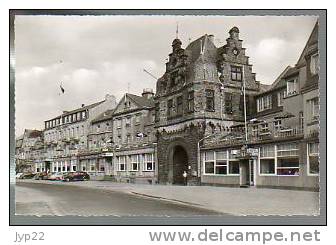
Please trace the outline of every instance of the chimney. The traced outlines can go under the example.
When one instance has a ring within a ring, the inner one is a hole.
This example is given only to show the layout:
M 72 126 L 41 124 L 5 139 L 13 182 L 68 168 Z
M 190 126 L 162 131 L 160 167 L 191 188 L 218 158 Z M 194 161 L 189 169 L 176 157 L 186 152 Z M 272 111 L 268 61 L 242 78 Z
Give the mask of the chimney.
M 145 99 L 150 99 L 154 96 L 153 89 L 149 88 L 144 88 L 146 89 L 143 89 L 142 97 L 147 98 Z
M 85 105 L 86 104 L 82 104 L 81 107 L 83 108 Z

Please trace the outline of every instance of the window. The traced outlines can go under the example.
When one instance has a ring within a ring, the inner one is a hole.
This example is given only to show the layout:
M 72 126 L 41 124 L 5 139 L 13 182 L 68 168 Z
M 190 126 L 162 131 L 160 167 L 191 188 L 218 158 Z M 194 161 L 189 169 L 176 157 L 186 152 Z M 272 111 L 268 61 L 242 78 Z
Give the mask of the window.
M 76 172 L 77 170 L 77 166 L 75 165 L 72 166 L 72 171 Z
M 211 151 L 210 152 L 206 152 L 203 154 L 204 164 L 204 173 L 210 175 L 208 174 L 225 175 L 234 175 L 239 174 L 239 161 L 235 156 L 231 154 L 230 155 L 228 151 L 219 151 L 215 152 Z
M 280 120 L 275 120 L 274 123 L 274 130 L 280 130 L 282 125 L 282 121 Z
M 226 93 L 224 93 L 225 105 L 225 113 L 230 114 L 234 113 L 233 112 L 232 107 L 232 99 L 233 97 L 231 93 L 224 92 Z
M 318 175 L 319 173 L 319 144 L 317 143 L 308 143 L 307 146 L 307 161 L 308 175 Z
M 298 176 L 299 174 L 299 162 L 298 149 L 298 145 L 295 143 L 289 143 L 287 144 L 278 145 L 277 148 L 277 175 L 289 175 Z
M 189 91 L 188 94 L 188 112 L 193 112 L 194 110 L 194 91 Z
M 222 151 L 220 152 L 216 152 L 215 172 L 215 174 L 227 175 L 227 153 L 226 151 Z
M 272 107 L 272 95 L 266 95 L 268 96 L 261 97 L 257 99 L 257 112 L 260 112 L 265 110 L 273 108 Z
M 86 117 L 86 112 L 84 110 L 82 113 L 82 119 L 85 119 Z
M 183 98 L 182 96 L 178 96 L 177 99 L 177 115 L 182 115 L 183 111 Z
M 261 126 L 261 130 L 260 131 L 261 133 L 265 133 L 269 132 L 268 123 L 262 123 Z
M 214 152 L 205 152 L 204 155 L 204 173 L 207 174 L 214 174 L 214 168 L 215 170 L 214 165 L 215 167 L 214 158 Z
M 82 171 L 86 171 L 86 165 L 82 165 Z
M 126 159 L 125 158 L 127 157 L 123 156 L 117 156 L 117 161 L 118 169 L 117 167 L 118 171 L 126 171 L 126 161 L 125 161 Z
M 319 101 L 318 97 L 315 97 L 315 98 L 308 100 L 307 99 L 308 109 L 308 118 L 310 118 L 310 120 L 317 120 L 319 117 Z
M 236 66 L 231 66 L 231 80 L 234 81 L 242 81 L 242 67 Z
M 126 127 L 130 127 L 131 125 L 131 117 L 126 117 L 125 119 L 125 123 Z
M 154 162 L 154 155 L 152 154 L 145 154 L 144 163 L 144 170 L 147 171 L 154 171 L 155 167 Z
M 142 114 L 137 114 L 135 118 L 135 124 L 139 124 L 140 123 L 141 115 Z
M 160 121 L 160 103 L 156 103 L 155 106 L 155 121 L 158 122 Z
M 280 92 L 278 92 L 277 97 L 278 107 L 283 106 L 283 101 L 286 96 L 286 91 L 284 90 Z
M 319 55 L 317 54 L 315 54 L 311 56 L 310 64 L 310 68 L 311 74 L 313 74 L 314 75 L 319 73 Z
M 258 126 L 257 125 L 253 125 L 252 128 L 252 136 L 258 136 Z
M 275 174 L 275 146 L 273 145 L 265 145 L 260 148 L 260 169 L 259 167 L 260 174 Z
M 81 113 L 79 111 L 77 114 L 77 120 L 80 120 L 81 118 Z
M 117 128 L 121 128 L 122 124 L 122 119 L 118 119 L 116 120 Z
M 138 171 L 138 167 L 140 163 L 140 155 L 132 155 L 130 156 L 131 160 L 131 171 Z
M 294 79 L 287 81 L 287 96 L 289 96 L 297 94 L 298 90 L 298 84 L 297 79 Z
M 214 105 L 214 91 L 212 90 L 207 89 L 206 92 L 206 110 L 209 111 L 213 111 L 215 110 Z
M 171 98 L 169 101 L 168 99 L 167 108 L 167 117 L 171 117 L 172 115 L 173 104 L 173 100 Z

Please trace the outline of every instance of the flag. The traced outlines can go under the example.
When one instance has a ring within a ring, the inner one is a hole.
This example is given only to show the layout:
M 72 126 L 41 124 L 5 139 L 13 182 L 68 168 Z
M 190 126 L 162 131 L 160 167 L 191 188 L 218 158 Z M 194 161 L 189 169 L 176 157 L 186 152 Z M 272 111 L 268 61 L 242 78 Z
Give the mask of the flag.
M 62 86 L 61 84 L 60 86 L 61 92 L 64 94 L 65 91 L 63 87 Z

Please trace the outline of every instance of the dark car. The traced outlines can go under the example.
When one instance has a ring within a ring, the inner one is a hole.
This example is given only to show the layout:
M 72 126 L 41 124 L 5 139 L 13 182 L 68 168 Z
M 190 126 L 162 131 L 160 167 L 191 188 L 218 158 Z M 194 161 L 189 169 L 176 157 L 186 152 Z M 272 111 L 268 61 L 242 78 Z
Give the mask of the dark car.
M 37 173 L 34 178 L 36 180 L 47 180 L 49 178 L 49 174 L 45 172 L 40 172 L 42 173 Z
M 20 179 L 30 179 L 34 178 L 36 174 L 32 173 L 24 173 L 26 174 L 22 174 L 19 178 Z
M 90 179 L 90 177 L 88 173 L 84 172 L 80 171 L 82 172 L 72 172 L 64 175 L 63 180 L 64 181 L 68 181 L 66 182 L 73 181 L 85 181 Z

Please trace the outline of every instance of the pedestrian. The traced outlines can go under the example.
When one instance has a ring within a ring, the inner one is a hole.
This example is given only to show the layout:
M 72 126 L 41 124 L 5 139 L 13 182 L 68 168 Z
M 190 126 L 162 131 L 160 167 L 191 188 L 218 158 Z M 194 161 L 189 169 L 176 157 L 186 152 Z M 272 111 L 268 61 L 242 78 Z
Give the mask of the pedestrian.
M 185 170 L 183 173 L 184 183 L 186 187 L 187 184 L 187 173 Z

